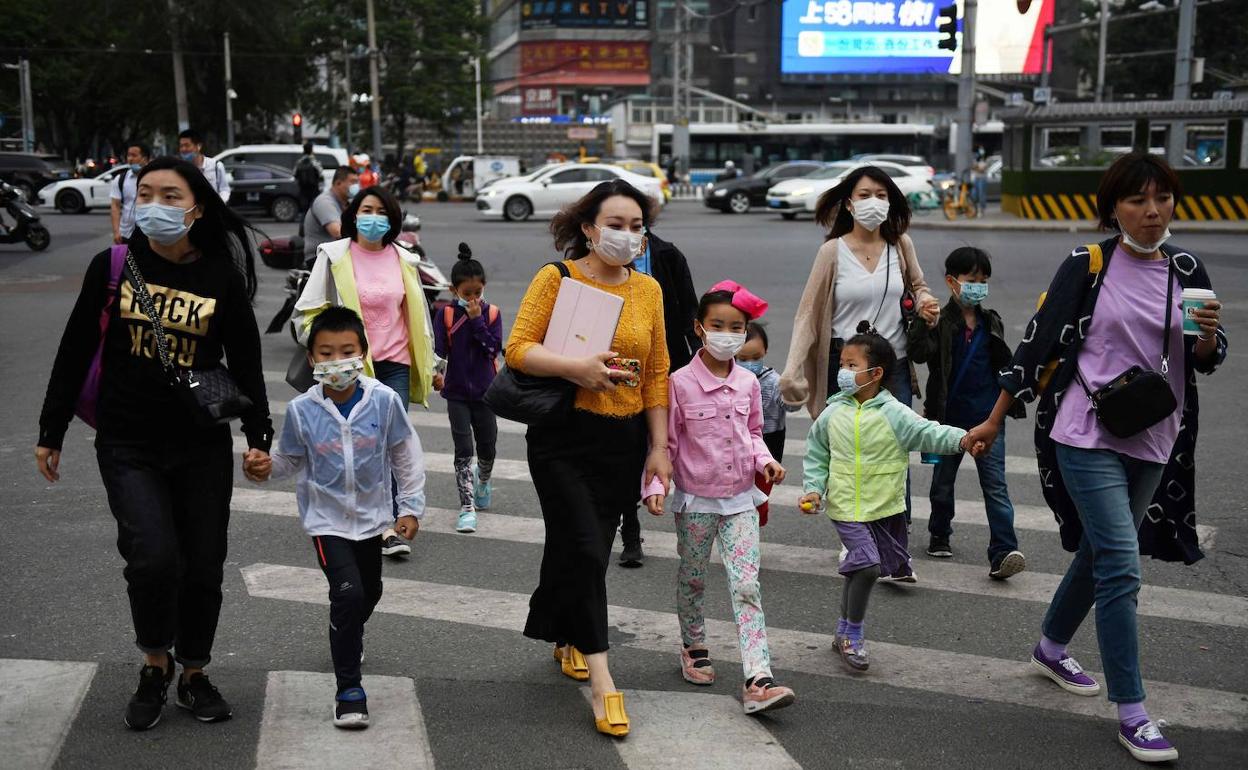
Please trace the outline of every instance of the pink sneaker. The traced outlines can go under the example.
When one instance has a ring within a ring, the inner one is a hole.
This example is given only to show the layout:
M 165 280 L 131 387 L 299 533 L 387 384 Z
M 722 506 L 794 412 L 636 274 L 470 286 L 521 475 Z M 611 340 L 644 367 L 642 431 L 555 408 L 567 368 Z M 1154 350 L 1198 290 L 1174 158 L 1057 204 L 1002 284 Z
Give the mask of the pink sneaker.
M 696 646 L 694 647 L 682 647 L 681 654 L 681 669 L 683 678 L 689 683 L 697 685 L 713 685 L 715 678 L 715 673 L 709 658 L 709 651 L 704 647 Z
M 782 708 L 790 705 L 795 702 L 795 694 L 793 690 L 787 687 L 777 685 L 771 677 L 757 677 L 752 684 L 743 686 L 742 695 L 743 710 L 747 714 L 753 714 L 768 710 Z

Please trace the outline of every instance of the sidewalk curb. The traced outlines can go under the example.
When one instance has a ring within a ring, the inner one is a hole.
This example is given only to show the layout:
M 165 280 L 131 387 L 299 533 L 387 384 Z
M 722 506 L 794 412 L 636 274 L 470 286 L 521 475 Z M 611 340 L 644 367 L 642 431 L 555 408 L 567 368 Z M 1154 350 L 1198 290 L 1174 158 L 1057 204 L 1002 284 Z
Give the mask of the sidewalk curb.
M 994 220 L 972 220 L 962 219 L 951 221 L 942 218 L 937 219 L 929 215 L 912 217 L 910 229 L 933 229 L 1052 232 L 1083 232 L 1096 233 L 1101 231 L 1097 223 L 1089 220 L 1030 220 L 1024 219 Z M 1176 222 L 1171 224 L 1181 232 L 1175 234 L 1248 234 L 1248 221 L 1197 222 L 1189 221 Z

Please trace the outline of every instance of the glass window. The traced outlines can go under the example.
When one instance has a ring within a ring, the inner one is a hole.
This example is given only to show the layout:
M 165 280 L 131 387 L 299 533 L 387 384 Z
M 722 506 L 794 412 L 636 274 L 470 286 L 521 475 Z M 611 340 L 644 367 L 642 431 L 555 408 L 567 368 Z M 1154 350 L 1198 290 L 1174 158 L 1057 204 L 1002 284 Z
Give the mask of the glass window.
M 301 153 L 291 152 L 260 152 L 248 155 L 247 162 L 266 163 L 293 170 L 293 168 Z
M 1182 162 L 1182 167 L 1209 168 L 1225 168 L 1226 139 L 1227 127 L 1224 123 L 1187 124 L 1184 126 L 1185 134 L 1185 146 Z
M 632 173 L 648 177 L 654 177 L 654 172 L 649 166 L 640 164 L 631 164 L 626 167 L 626 170 Z
M 1134 142 L 1134 130 L 1132 126 L 1104 126 L 1100 128 L 1100 145 L 1105 150 L 1125 153 L 1130 151 Z
M 586 181 L 586 172 L 582 169 L 570 169 L 552 175 L 549 179 L 550 184 L 564 184 L 577 183 Z
M 591 169 L 582 169 L 583 181 L 595 183 L 605 181 L 609 181 L 617 178 L 617 175 L 611 171 L 606 169 Z
M 228 170 L 235 180 L 270 180 L 274 179 L 276 175 L 270 170 L 259 166 L 249 165 L 233 165 Z
M 322 166 L 324 170 L 333 170 L 338 168 L 339 164 L 337 159 L 334 155 L 326 153 L 314 153 L 315 158 Z

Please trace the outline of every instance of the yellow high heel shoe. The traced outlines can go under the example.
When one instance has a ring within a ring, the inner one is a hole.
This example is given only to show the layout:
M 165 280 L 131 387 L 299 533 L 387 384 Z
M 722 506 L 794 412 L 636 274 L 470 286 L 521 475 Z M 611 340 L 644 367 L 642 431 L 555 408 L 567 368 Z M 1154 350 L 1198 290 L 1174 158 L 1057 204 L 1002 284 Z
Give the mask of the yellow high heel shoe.
M 554 659 L 559 662 L 564 675 L 577 681 L 589 681 L 589 671 L 587 662 L 583 654 L 575 646 L 569 645 L 565 647 L 556 647 L 554 651 Z
M 595 716 L 595 726 L 598 732 L 617 738 L 628 735 L 630 727 L 630 722 L 624 707 L 623 692 L 611 692 L 603 694 L 603 701 L 605 717 L 600 719 Z

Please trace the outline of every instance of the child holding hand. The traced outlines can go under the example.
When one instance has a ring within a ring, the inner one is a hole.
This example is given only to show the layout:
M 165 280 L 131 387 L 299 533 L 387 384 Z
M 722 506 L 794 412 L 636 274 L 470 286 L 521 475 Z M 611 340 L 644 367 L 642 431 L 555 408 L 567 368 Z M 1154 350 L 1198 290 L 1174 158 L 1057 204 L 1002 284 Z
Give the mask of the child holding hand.
M 727 572 L 745 680 L 742 691 L 743 708 L 747 715 L 790 705 L 796 699 L 791 689 L 777 684 L 772 675 L 758 576 L 760 564 L 758 504 L 767 499 L 754 484 L 756 471 L 772 483 L 782 481 L 786 473 L 769 452 L 762 435 L 763 420 L 759 382 L 753 373 L 733 361 L 746 341 L 746 324 L 766 313 L 767 303 L 732 281 L 722 281 L 701 298 L 694 330 L 704 343 L 689 365 L 670 375 L 668 449 L 673 466 L 672 507 L 676 524 L 680 562 L 677 584 L 677 611 L 682 635 L 681 668 L 684 679 L 692 684 L 711 685 L 716 678 L 705 643 L 703 604 L 705 575 L 715 537 Z M 651 514 L 662 515 L 666 489 L 653 477 L 642 493 Z
M 844 578 L 841 613 L 833 641 L 843 661 L 853 671 L 865 671 L 870 667 L 862 630 L 870 592 L 879 576 L 910 574 L 905 499 L 909 451 L 954 454 L 965 450 L 965 431 L 922 418 L 883 389 L 898 361 L 890 344 L 864 321 L 842 348 L 837 382 L 838 390 L 809 430 L 804 468 L 804 495 L 799 502 L 802 511 L 812 514 L 824 505 L 847 552 L 838 569 Z M 975 452 L 983 452 L 983 442 L 976 442 Z

